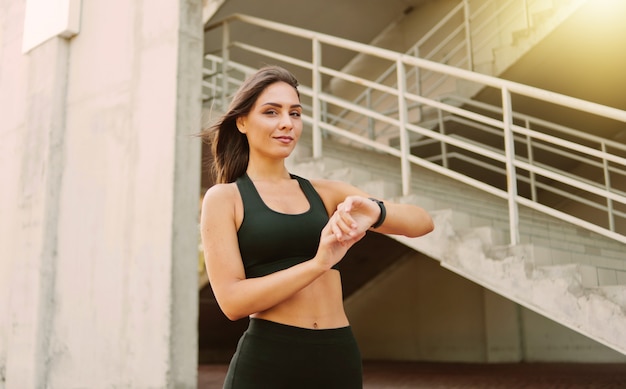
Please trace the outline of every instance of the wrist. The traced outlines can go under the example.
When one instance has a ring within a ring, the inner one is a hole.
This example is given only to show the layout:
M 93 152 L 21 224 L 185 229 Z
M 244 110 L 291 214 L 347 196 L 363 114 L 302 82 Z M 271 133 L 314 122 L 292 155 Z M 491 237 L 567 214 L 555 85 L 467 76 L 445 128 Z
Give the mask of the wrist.
M 385 220 L 386 216 L 386 209 L 384 204 L 383 201 L 373 198 L 369 198 L 369 199 L 377 204 L 380 210 L 380 213 L 378 218 L 376 222 L 369 228 L 374 229 L 375 229 L 381 226 Z
M 318 254 L 308 262 L 311 262 L 313 267 L 313 271 L 316 273 L 320 273 L 321 274 L 326 272 L 332 268 L 333 264 L 329 261 L 322 255 L 318 252 Z

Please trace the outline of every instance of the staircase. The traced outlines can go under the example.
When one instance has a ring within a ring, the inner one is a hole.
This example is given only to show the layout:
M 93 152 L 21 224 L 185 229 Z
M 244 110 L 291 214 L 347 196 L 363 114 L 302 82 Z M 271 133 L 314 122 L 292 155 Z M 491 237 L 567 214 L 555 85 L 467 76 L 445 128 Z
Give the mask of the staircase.
M 469 8 L 474 12 L 469 12 L 471 22 L 475 27 L 471 29 L 474 44 L 471 70 L 490 75 L 498 76 L 544 38 L 584 4 L 589 0 L 527 0 L 523 1 L 507 0 L 490 1 L 486 0 L 469 1 Z
M 444 14 L 425 13 L 425 18 L 407 16 L 402 22 L 384 31 L 373 40 L 371 44 L 396 50 L 395 38 L 411 24 L 432 24 L 431 28 L 403 53 L 405 54 L 493 76 L 499 76 L 588 0 L 463 0 Z M 435 99 L 450 95 L 465 99 L 475 96 L 484 86 L 476 83 L 459 80 L 443 74 L 414 67 L 406 70 L 406 81 L 408 90 L 419 95 Z M 374 110 L 397 116 L 397 104 L 388 96 L 380 96 L 375 89 L 369 88 L 352 98 L 356 87 L 340 78 L 330 80 L 329 87 L 333 94 L 347 98 Z M 367 78 L 375 77 L 377 83 L 397 88 L 398 84 L 395 75 L 395 64 L 384 69 L 365 54 L 358 54 L 341 70 Z M 435 111 L 425 112 L 420 105 L 409 106 L 409 116 L 413 122 L 425 122 L 437 117 Z M 344 127 L 364 128 L 348 109 L 338 113 L 331 123 L 343 122 Z M 436 17 L 437 23 L 433 23 L 432 16 Z
M 626 248 L 623 244 L 529 209 L 520 209 L 521 244 L 513 247 L 507 244 L 506 202 L 498 198 L 470 188 L 424 169 L 418 169 L 412 182 L 413 195 L 402 197 L 397 174 L 397 160 L 374 152 L 358 151 L 337 143 L 327 142 L 323 159 L 312 159 L 306 145 L 290 161 L 289 168 L 293 173 L 311 178 L 325 178 L 348 182 L 375 196 L 419 205 L 430 211 L 435 223 L 435 231 L 421 238 L 392 237 L 403 244 L 440 262 L 441 266 L 515 302 L 626 355 L 626 277 L 626 270 L 620 271 L 598 265 L 599 260 L 608 262 L 623 263 Z

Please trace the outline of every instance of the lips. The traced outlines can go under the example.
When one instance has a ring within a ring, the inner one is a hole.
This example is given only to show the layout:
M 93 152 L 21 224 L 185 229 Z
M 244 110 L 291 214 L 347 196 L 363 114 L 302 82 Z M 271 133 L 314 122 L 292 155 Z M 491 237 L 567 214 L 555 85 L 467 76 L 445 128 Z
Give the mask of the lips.
M 282 136 L 273 138 L 283 143 L 289 143 L 293 141 L 293 138 L 288 136 Z

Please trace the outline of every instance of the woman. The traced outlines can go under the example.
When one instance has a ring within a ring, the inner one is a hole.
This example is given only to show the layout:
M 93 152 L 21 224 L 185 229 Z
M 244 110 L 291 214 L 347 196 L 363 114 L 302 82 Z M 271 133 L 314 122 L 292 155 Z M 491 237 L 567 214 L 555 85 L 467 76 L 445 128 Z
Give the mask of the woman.
M 419 207 L 370 199 L 367 193 L 345 183 L 326 180 L 308 180 L 289 174 L 284 161 L 294 149 L 303 129 L 297 79 L 281 67 L 265 67 L 247 79 L 237 92 L 226 113 L 202 137 L 212 144 L 216 184 L 207 191 L 202 203 L 201 228 L 206 265 L 210 283 L 221 310 L 231 321 L 250 316 L 249 327 L 240 340 L 226 377 L 224 388 L 362 388 L 361 357 L 344 311 L 340 275 L 335 267 L 350 247 L 364 236 L 367 230 L 417 237 L 433 230 L 431 217 Z

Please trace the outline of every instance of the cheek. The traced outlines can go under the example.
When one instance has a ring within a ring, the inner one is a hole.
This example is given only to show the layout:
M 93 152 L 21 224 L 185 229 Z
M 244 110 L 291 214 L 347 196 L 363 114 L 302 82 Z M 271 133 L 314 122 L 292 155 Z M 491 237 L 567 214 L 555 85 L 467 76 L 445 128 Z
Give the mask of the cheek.
M 300 135 L 303 131 L 303 122 L 301 121 L 297 121 L 299 122 L 294 123 L 293 128 L 294 133 L 299 137 Z

